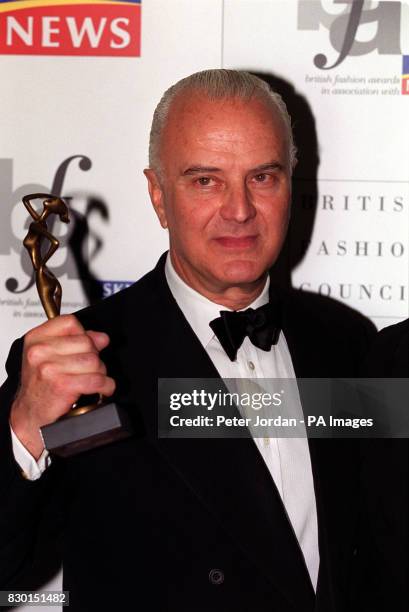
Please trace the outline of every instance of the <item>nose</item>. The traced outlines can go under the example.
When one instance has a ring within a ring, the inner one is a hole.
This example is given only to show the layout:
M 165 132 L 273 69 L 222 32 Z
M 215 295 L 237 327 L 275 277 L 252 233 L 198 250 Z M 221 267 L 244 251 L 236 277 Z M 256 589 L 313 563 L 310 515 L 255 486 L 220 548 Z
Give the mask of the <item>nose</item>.
M 226 194 L 222 205 L 220 209 L 220 214 L 223 219 L 227 221 L 234 221 L 238 223 L 244 223 L 253 218 L 256 214 L 256 209 L 252 203 L 251 196 L 245 184 L 239 184 L 235 186 L 231 186 Z

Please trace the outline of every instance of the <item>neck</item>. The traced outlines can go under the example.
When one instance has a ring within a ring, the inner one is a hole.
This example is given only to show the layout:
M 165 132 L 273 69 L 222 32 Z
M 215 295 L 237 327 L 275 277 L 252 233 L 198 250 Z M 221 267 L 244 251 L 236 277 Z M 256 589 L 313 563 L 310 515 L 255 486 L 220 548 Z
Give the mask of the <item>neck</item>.
M 227 308 L 235 311 L 247 308 L 261 294 L 265 284 L 266 277 L 263 277 L 257 287 L 253 287 L 248 290 L 242 287 L 231 287 L 222 294 L 213 294 L 200 291 L 200 293 L 210 300 Z
M 174 258 L 171 251 L 171 261 L 174 269 L 178 276 L 190 287 L 211 301 L 232 310 L 242 310 L 249 306 L 263 291 L 266 281 L 268 273 L 267 271 L 259 278 L 252 282 L 234 285 L 224 285 L 216 286 L 205 279 L 191 273 L 191 271 L 184 266 L 179 264 L 180 262 Z

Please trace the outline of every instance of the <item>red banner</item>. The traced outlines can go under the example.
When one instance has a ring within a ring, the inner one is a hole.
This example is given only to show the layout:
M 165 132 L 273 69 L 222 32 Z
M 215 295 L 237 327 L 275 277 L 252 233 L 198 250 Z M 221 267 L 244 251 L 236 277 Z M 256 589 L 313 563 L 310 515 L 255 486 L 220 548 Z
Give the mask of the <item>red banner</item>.
M 0 11 L 0 54 L 31 55 L 98 56 L 140 56 L 141 20 L 141 5 L 132 3 L 124 4 L 120 3 L 110 4 L 101 2 L 96 4 L 71 4 L 57 5 L 53 4 L 12 10 L 14 3 L 10 3 L 10 11 Z

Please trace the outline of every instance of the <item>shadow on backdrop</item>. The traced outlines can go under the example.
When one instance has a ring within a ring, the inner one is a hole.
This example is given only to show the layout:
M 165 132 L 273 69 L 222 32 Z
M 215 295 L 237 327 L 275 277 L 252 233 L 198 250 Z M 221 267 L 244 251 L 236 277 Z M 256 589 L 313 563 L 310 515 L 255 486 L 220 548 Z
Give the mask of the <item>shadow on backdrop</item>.
M 91 263 L 103 248 L 103 242 L 100 236 L 92 230 L 92 224 L 89 219 L 95 214 L 99 215 L 104 221 L 109 221 L 109 215 L 108 207 L 102 199 L 97 198 L 90 196 L 87 200 L 86 208 L 84 215 L 73 208 L 70 208 L 70 214 L 73 227 L 68 240 L 68 247 L 72 254 L 77 270 L 77 276 L 81 283 L 87 302 L 92 305 L 101 299 L 103 294 L 102 287 L 98 279 L 91 269 Z M 73 198 L 64 198 L 68 200 Z
M 319 162 L 319 148 L 314 115 L 307 101 L 288 81 L 268 73 L 251 72 L 256 76 L 267 82 L 274 91 L 281 95 L 286 104 L 292 122 L 294 139 L 297 149 L 297 163 L 293 172 L 292 185 L 292 210 L 289 228 L 286 240 L 278 260 L 274 267 L 276 268 L 275 276 L 278 282 L 288 287 L 291 286 L 291 272 L 303 259 L 306 254 L 311 238 L 314 224 L 318 200 L 318 191 L 317 178 Z

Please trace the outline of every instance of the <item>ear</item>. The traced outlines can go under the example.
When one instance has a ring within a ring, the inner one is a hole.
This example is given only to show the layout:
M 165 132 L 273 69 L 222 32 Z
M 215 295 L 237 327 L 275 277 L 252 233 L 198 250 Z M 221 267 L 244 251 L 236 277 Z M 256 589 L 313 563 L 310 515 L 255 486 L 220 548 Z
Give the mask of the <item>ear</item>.
M 165 208 L 164 203 L 164 196 L 162 188 L 160 184 L 159 179 L 156 173 L 153 169 L 145 169 L 144 173 L 148 181 L 148 187 L 150 198 L 161 225 L 163 228 L 167 228 L 168 224 L 167 223 Z

